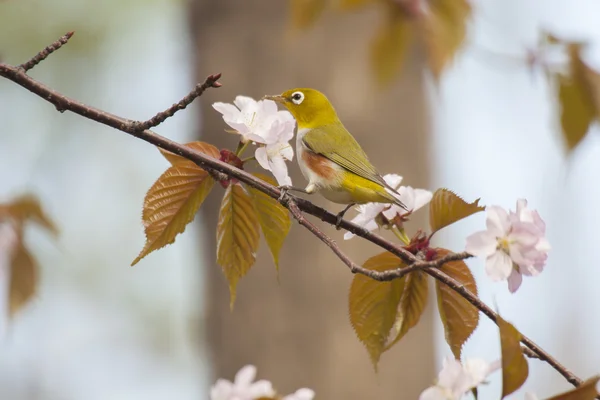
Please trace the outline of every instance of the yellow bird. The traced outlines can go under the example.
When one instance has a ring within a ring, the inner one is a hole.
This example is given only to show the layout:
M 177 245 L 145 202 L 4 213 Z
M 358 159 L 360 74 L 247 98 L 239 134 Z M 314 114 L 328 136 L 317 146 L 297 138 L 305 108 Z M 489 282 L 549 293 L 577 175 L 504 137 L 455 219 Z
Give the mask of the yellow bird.
M 349 205 L 337 215 L 337 223 L 338 229 L 343 216 L 353 205 L 372 202 L 396 204 L 405 209 L 407 207 L 399 200 L 400 196 L 396 189 L 389 186 L 371 163 L 359 144 L 341 122 L 334 108 L 324 94 L 314 89 L 304 88 L 297 88 L 286 91 L 279 95 L 264 97 L 284 105 L 297 121 L 296 155 L 302 173 L 309 182 L 305 189 L 287 186 L 280 187 L 285 191 L 293 190 L 310 194 L 319 192 L 327 199 L 335 203 Z

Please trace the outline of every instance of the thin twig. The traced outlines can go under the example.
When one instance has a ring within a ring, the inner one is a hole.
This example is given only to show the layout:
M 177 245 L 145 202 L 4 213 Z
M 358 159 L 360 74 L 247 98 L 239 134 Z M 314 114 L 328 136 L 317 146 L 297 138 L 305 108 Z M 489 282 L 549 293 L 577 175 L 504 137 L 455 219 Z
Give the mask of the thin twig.
M 222 76 L 219 72 L 218 74 L 210 75 L 206 78 L 205 82 L 201 84 L 197 84 L 195 88 L 187 95 L 179 101 L 164 111 L 158 113 L 150 119 L 143 122 L 136 122 L 137 129 L 141 131 L 155 127 L 163 123 L 166 119 L 172 117 L 177 112 L 184 109 L 189 105 L 197 98 L 201 96 L 205 90 L 212 87 L 217 88 L 222 85 L 217 81 Z
M 68 42 L 75 32 L 73 31 L 67 33 L 59 39 L 45 48 L 40 52 L 28 61 L 18 66 L 22 70 L 25 72 L 29 71 L 55 51 L 59 49 Z
M 281 194 L 279 189 L 242 170 L 161 136 L 147 129 L 140 130 L 139 122 L 129 120 L 83 104 L 65 96 L 28 76 L 26 70 L 30 63 L 34 65 L 43 59 L 54 50 L 50 50 L 44 55 L 35 57 L 26 64 L 16 67 L 0 62 L 0 75 L 12 81 L 51 103 L 60 111 L 71 111 L 86 118 L 122 131 L 156 146 L 181 156 L 195 163 L 206 170 L 218 179 L 229 177 L 235 178 L 277 200 Z M 365 275 L 377 280 L 397 279 L 416 269 L 422 269 L 437 280 L 445 284 L 458 293 L 493 321 L 496 322 L 498 315 L 462 284 L 446 274 L 439 267 L 444 263 L 472 257 L 467 253 L 452 254 L 434 261 L 422 261 L 413 254 L 389 241 L 351 222 L 344 220 L 338 226 L 373 243 L 397 256 L 406 263 L 407 267 L 396 270 L 386 271 L 379 275 L 356 265 L 343 254 L 335 242 L 329 238 L 303 216 L 301 212 L 310 214 L 333 226 L 337 223 L 337 216 L 307 200 L 287 194 L 279 201 L 289 209 L 297 220 L 301 224 L 327 244 L 344 262 L 352 272 Z M 579 386 L 582 381 L 527 337 L 523 336 L 521 342 L 540 358 L 549 364 L 575 386 Z M 53 48 L 54 44 L 46 49 Z
M 526 357 L 534 359 L 540 359 L 540 358 L 537 354 L 527 347 L 523 346 L 522 345 L 521 350 Z

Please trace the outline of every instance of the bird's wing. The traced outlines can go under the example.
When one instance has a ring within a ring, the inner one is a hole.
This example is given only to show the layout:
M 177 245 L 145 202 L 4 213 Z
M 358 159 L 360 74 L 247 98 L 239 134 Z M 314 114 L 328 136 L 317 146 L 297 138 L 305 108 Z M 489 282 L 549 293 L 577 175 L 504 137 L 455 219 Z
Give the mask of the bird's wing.
M 328 125 L 320 128 L 314 128 L 303 137 L 303 142 L 308 149 L 323 156 L 355 174 L 371 181 L 382 185 L 388 187 L 386 182 L 369 161 L 367 156 L 358 143 L 351 135 L 341 123 Z M 343 137 L 343 143 L 337 143 L 330 138 L 333 137 Z

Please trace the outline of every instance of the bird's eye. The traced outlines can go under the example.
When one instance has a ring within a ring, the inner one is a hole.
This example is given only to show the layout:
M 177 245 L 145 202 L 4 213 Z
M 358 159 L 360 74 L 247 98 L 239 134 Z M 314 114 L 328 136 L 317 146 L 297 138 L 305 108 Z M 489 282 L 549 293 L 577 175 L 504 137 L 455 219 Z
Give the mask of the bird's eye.
M 298 105 L 302 103 L 304 99 L 304 94 L 301 92 L 294 92 L 291 97 L 293 103 L 294 103 Z

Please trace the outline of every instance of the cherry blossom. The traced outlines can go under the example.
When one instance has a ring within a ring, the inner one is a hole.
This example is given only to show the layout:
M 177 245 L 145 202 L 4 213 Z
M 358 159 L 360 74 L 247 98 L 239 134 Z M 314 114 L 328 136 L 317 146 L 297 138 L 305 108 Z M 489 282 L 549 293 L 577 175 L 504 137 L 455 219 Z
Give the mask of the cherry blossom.
M 266 380 L 261 380 L 253 382 L 256 376 L 256 367 L 252 365 L 246 365 L 239 370 L 236 375 L 233 382 L 223 379 L 218 379 L 216 383 L 211 387 L 210 396 L 210 400 L 254 400 L 263 397 L 275 397 L 275 392 L 271 383 Z
M 484 381 L 487 376 L 496 370 L 500 368 L 500 362 L 489 363 L 482 359 L 475 358 L 466 360 L 463 364 L 452 357 L 448 357 L 444 360 L 442 369 L 439 374 L 436 384 L 428 388 L 420 394 L 419 400 L 459 400 L 469 391 Z
M 404 215 L 408 212 L 397 205 L 393 205 L 381 203 L 366 203 L 356 207 L 358 215 L 353 218 L 352 222 L 370 231 L 372 231 L 378 228 L 377 219 L 382 213 L 389 221 L 397 215 Z M 400 194 L 400 198 L 410 212 L 414 212 L 429 203 L 433 196 L 432 192 L 422 189 L 415 189 L 409 186 L 399 186 L 402 180 L 402 176 L 395 174 L 387 174 L 382 178 L 393 188 L 397 188 L 397 192 Z M 344 236 L 345 241 L 350 239 L 356 235 L 347 231 Z
M 281 400 L 313 400 L 315 393 L 313 390 L 306 388 L 301 388 L 294 393 L 286 396 Z
M 498 206 L 487 206 L 487 230 L 474 233 L 467 238 L 466 251 L 476 256 L 486 258 L 486 273 L 495 281 L 508 280 L 509 292 L 514 293 L 520 286 L 522 282 L 522 275 L 537 276 L 544 268 L 550 246 L 545 236 L 545 224 L 537 212 L 528 209 L 526 200 L 522 199 L 517 202 L 516 212 L 508 212 Z
M 292 147 L 288 143 L 292 138 L 294 133 L 295 121 L 291 114 L 284 110 L 279 110 L 275 102 L 267 99 L 257 101 L 249 97 L 243 96 L 237 96 L 232 104 L 218 102 L 213 104 L 213 108 L 222 114 L 224 120 L 234 131 L 242 136 L 242 143 L 252 142 L 259 145 L 255 152 L 255 158 L 262 168 L 271 171 L 280 185 L 292 185 L 285 161 L 291 161 L 294 155 Z

